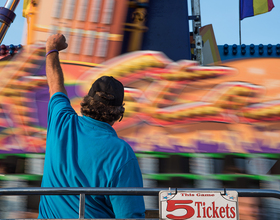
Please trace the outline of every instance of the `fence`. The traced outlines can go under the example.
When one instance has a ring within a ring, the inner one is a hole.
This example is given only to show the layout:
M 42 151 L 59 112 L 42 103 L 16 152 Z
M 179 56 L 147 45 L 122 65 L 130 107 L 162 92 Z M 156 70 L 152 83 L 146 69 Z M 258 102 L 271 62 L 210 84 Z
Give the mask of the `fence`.
M 154 196 L 158 196 L 159 192 L 163 190 L 178 191 L 189 191 L 193 192 L 214 191 L 227 191 L 233 190 L 238 192 L 238 197 L 269 197 L 276 198 L 280 199 L 280 191 L 273 190 L 251 189 L 212 189 L 214 188 L 208 189 L 195 189 L 173 188 L 86 188 L 79 188 L 81 187 L 73 188 L 69 187 L 61 188 L 53 188 L 30 187 L 26 188 L 4 188 L 0 189 L 0 196 L 3 195 L 80 195 L 79 216 L 80 219 L 84 219 L 85 215 L 85 195 L 133 195 Z

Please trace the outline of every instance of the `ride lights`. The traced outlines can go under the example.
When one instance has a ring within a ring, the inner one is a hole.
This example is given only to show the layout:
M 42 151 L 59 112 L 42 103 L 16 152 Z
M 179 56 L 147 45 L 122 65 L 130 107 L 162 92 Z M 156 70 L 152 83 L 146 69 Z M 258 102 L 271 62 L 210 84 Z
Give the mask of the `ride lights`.
M 232 49 L 232 54 L 235 55 L 237 54 L 237 45 L 235 44 L 233 44 Z
M 268 43 L 267 50 L 268 55 L 271 55 L 272 53 L 272 46 L 273 45 L 269 44 Z
M 247 45 L 243 44 L 241 46 L 241 54 L 244 55 L 246 54 L 246 46 Z
M 255 52 L 255 45 L 254 44 L 250 44 L 250 53 L 252 56 Z
M 280 55 L 280 44 L 277 44 L 276 47 L 276 54 L 279 55 Z
M 10 55 L 14 55 L 15 53 L 19 52 L 19 51 L 22 47 L 22 45 L 20 44 L 16 46 L 12 44 L 9 45 L 9 46 L 2 44 L 0 47 L 0 55 L 3 56 L 7 55 L 8 52 Z
M 15 47 L 12 43 L 9 47 L 9 54 L 12 55 L 13 55 L 15 51 Z
M 225 55 L 227 55 L 229 51 L 228 50 L 228 46 L 229 48 L 228 44 L 224 44 L 223 50 Z
M 262 55 L 264 51 L 263 50 L 263 44 L 259 44 L 259 54 Z
M 1 47 L 1 51 L 0 54 L 2 55 L 6 55 L 7 51 L 7 49 L 6 45 L 2 44 L 4 45 L 1 45 L 0 49 Z

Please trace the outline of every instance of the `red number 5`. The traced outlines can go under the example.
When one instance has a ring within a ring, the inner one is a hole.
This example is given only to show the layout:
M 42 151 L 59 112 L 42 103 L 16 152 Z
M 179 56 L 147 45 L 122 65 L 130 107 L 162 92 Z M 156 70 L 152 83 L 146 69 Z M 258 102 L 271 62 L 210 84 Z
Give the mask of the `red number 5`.
M 167 203 L 167 209 L 165 209 L 169 212 L 171 212 L 177 209 L 184 209 L 188 212 L 185 215 L 181 216 L 177 216 L 170 214 L 166 215 L 167 218 L 174 219 L 186 219 L 191 218 L 194 214 L 194 209 L 190 206 L 185 204 L 189 204 L 193 202 L 192 200 L 168 200 Z M 179 204 L 183 204 L 185 205 L 177 205 Z

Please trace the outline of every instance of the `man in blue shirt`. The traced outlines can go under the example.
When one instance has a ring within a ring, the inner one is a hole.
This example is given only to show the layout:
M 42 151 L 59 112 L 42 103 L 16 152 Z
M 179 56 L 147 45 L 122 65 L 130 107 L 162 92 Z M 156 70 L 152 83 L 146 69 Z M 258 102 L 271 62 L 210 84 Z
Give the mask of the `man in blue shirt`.
M 87 96 L 85 96 L 81 104 L 81 112 L 83 116 L 78 116 L 71 106 L 64 85 L 63 73 L 59 62 L 58 51 L 65 49 L 68 45 L 64 36 L 60 34 L 56 34 L 49 37 L 46 44 L 46 73 L 51 97 L 48 108 L 48 123 L 46 153 L 45 158 L 44 173 L 42 183 L 42 187 L 143 187 L 143 182 L 141 172 L 135 155 L 131 147 L 124 140 L 119 139 L 115 131 L 112 126 L 116 121 L 121 120 L 124 112 L 123 102 L 124 92 L 124 88 L 122 84 L 112 77 L 105 76 L 100 78 L 94 82 Z M 143 196 L 121 196 L 87 195 L 85 201 L 85 218 L 145 218 L 145 209 Z M 79 218 L 79 195 L 41 196 L 38 218 Z

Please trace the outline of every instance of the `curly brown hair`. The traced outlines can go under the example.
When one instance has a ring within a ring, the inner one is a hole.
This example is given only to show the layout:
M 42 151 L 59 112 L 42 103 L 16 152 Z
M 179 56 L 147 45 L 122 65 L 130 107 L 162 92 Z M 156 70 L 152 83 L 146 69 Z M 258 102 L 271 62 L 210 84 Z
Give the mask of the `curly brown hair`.
M 120 121 L 123 117 L 124 111 L 125 111 L 124 104 L 121 106 L 110 106 L 106 105 L 99 101 L 94 100 L 92 96 L 86 95 L 81 103 L 81 111 L 82 115 L 87 116 L 96 120 L 104 122 L 109 123 L 109 124 L 118 120 Z M 109 95 L 103 92 L 98 92 L 95 94 L 97 94 L 103 98 L 107 99 L 111 99 L 114 97 L 111 95 Z

